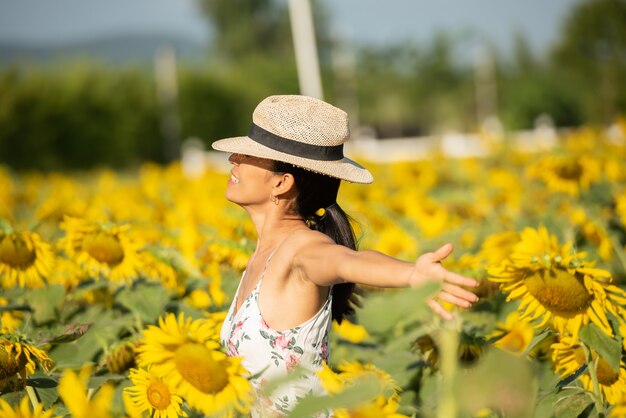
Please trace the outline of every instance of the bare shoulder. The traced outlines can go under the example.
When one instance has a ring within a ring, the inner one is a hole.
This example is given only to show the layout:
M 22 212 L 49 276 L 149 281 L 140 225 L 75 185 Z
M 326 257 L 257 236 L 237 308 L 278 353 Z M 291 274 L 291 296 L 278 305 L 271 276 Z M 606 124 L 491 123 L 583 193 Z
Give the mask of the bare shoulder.
M 331 245 L 335 245 L 335 242 L 328 236 L 318 231 L 307 229 L 301 229 L 293 232 L 285 241 L 284 246 L 286 251 L 290 252 L 293 257 L 306 249 L 310 249 L 317 246 Z

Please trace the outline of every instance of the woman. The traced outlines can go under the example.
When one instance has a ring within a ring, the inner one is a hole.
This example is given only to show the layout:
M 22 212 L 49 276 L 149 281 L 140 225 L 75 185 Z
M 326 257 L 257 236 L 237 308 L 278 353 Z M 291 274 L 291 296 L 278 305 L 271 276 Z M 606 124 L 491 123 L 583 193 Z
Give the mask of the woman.
M 259 401 L 253 416 L 279 415 L 293 408 L 299 399 L 310 393 L 324 393 L 315 372 L 328 357 L 328 335 L 333 318 L 338 321 L 353 312 L 354 284 L 384 287 L 420 286 L 428 281 L 440 281 L 442 285 L 437 297 L 426 302 L 437 313 L 448 320 L 451 316 L 436 299 L 467 308 L 479 298 L 464 288 L 478 286 L 475 280 L 448 271 L 439 263 L 452 252 L 450 243 L 431 253 L 424 254 L 414 263 L 402 261 L 375 251 L 356 251 L 355 238 L 348 217 L 336 202 L 340 180 L 369 184 L 374 180 L 368 170 L 343 156 L 343 145 L 349 136 L 347 113 L 320 100 L 304 96 L 270 96 L 259 104 L 253 114 L 253 123 L 248 136 L 220 140 L 213 144 L 213 148 L 230 153 L 231 173 L 225 198 L 244 208 L 250 216 L 258 234 L 257 246 L 249 261 L 221 331 L 221 339 L 229 354 L 242 356 L 244 364 L 253 376 L 252 383 L 258 391 Z M 266 396 L 262 389 L 266 382 L 285 375 L 297 366 L 308 372 Z

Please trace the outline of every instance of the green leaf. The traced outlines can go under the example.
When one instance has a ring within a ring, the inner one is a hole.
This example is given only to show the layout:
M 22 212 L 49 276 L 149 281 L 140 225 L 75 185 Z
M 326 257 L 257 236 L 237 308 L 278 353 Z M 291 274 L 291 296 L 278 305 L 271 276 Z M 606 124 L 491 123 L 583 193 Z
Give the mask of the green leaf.
M 533 349 L 549 338 L 553 336 L 552 332 L 548 330 L 546 330 L 537 335 L 534 337 L 526 348 L 524 355 L 527 355 L 532 352 Z
M 105 384 L 109 382 L 118 383 L 126 379 L 126 377 L 115 374 L 109 374 L 100 375 L 96 376 L 91 376 L 88 383 L 88 388 L 98 389 Z
M 563 388 L 568 386 L 573 382 L 579 377 L 586 372 L 588 372 L 588 366 L 589 365 L 585 364 L 582 366 L 577 370 L 573 373 L 558 381 L 558 383 L 554 386 L 558 389 Z
M 616 340 L 605 333 L 593 323 L 589 323 L 581 329 L 579 334 L 580 340 L 593 350 L 612 367 L 615 372 L 619 372 L 619 367 L 621 355 L 621 344 Z
M 323 411 L 338 408 L 350 408 L 373 399 L 382 393 L 384 389 L 379 379 L 373 376 L 367 376 L 358 379 L 339 394 L 326 396 L 307 396 L 301 400 L 288 416 L 292 418 L 299 417 L 309 417 Z
M 309 375 L 307 374 L 311 373 L 301 366 L 296 366 L 291 372 L 284 376 L 277 377 L 269 380 L 263 387 L 261 394 L 263 396 L 269 396 L 278 388 L 289 384 L 304 376 Z M 254 377 L 255 378 L 259 377 L 265 369 L 261 372 L 257 373 Z
M 383 291 L 369 294 L 363 301 L 363 307 L 358 314 L 360 324 L 364 326 L 369 333 L 382 333 L 392 328 L 402 321 L 407 322 L 426 319 L 431 313 L 430 308 L 426 305 L 426 300 L 436 292 L 439 287 L 439 283 L 429 283 L 419 288 L 388 291 Z
M 501 412 L 503 416 L 512 417 L 520 417 L 531 416 L 533 410 L 536 403 L 537 382 L 533 367 L 526 359 L 498 349 L 493 348 L 486 351 L 478 364 L 471 369 L 471 373 L 464 374 L 458 373 L 455 384 L 455 388 L 460 415 L 472 414 L 481 409 L 487 407 Z
M 416 373 L 421 372 L 421 368 L 415 367 L 417 359 L 416 355 L 405 350 L 405 351 L 400 350 L 398 351 L 389 351 L 393 355 L 387 355 L 381 356 L 374 362 L 375 366 L 390 374 L 395 382 L 401 387 L 407 386 L 414 377 Z
M 56 320 L 57 309 L 61 306 L 65 293 L 63 286 L 59 285 L 53 285 L 32 290 L 28 297 L 29 303 L 33 310 L 33 318 L 36 323 L 41 324 Z
M 555 406 L 560 402 L 568 398 L 584 394 L 584 390 L 581 388 L 576 388 L 574 389 L 556 390 L 556 389 L 544 394 L 537 402 L 534 410 L 533 417 L 536 418 L 550 418 L 559 417 L 555 413 Z
M 46 409 L 50 408 L 57 401 L 59 397 L 57 386 L 58 386 L 58 381 L 45 376 L 40 374 L 32 376 L 28 378 L 28 382 L 27 384 L 33 388 Z
M 588 407 L 594 403 L 592 399 L 587 394 L 577 394 L 559 398 L 559 399 L 554 406 L 554 416 L 561 418 L 578 418 Z
M 155 323 L 160 315 L 165 311 L 165 307 L 169 301 L 170 297 L 167 292 L 163 287 L 154 285 L 138 285 L 135 287 L 129 287 L 122 290 L 116 297 L 116 301 L 138 316 L 144 324 Z

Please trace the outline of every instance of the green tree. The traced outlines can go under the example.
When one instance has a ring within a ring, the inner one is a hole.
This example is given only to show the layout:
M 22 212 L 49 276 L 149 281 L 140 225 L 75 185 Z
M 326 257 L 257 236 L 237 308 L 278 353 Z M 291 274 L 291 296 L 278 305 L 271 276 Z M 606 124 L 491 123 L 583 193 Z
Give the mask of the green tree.
M 572 11 L 564 23 L 559 41 L 553 50 L 551 58 L 553 69 L 567 79 L 570 85 L 579 90 L 583 99 L 585 114 L 589 120 L 608 123 L 618 114 L 626 111 L 626 0 L 586 0 L 581 2 Z
M 273 0 L 200 0 L 201 8 L 210 20 L 214 28 L 214 41 L 218 51 L 228 58 L 239 58 L 251 53 L 269 54 L 284 53 L 291 47 L 291 41 L 288 10 L 284 4 L 279 4 Z
M 539 57 L 535 56 L 523 35 L 519 34 L 515 36 L 512 61 L 501 66 L 499 77 L 500 85 L 501 116 L 506 126 L 512 129 L 528 129 L 533 127 L 537 118 L 543 114 L 548 114 L 557 126 L 576 126 L 585 122 L 582 113 L 582 100 L 579 92 L 572 88 L 568 81 L 563 78 L 561 71 L 551 68 L 545 56 Z

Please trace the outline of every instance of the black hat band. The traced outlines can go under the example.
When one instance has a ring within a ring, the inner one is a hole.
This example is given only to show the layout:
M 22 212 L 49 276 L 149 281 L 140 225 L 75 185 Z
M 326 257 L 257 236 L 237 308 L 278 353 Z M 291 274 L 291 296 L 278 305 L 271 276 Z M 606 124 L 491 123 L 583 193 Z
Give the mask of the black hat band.
M 272 133 L 264 129 L 253 123 L 247 136 L 258 143 L 274 150 L 295 156 L 310 159 L 322 161 L 337 161 L 343 159 L 343 144 L 335 146 L 322 146 L 304 143 L 288 139 Z

